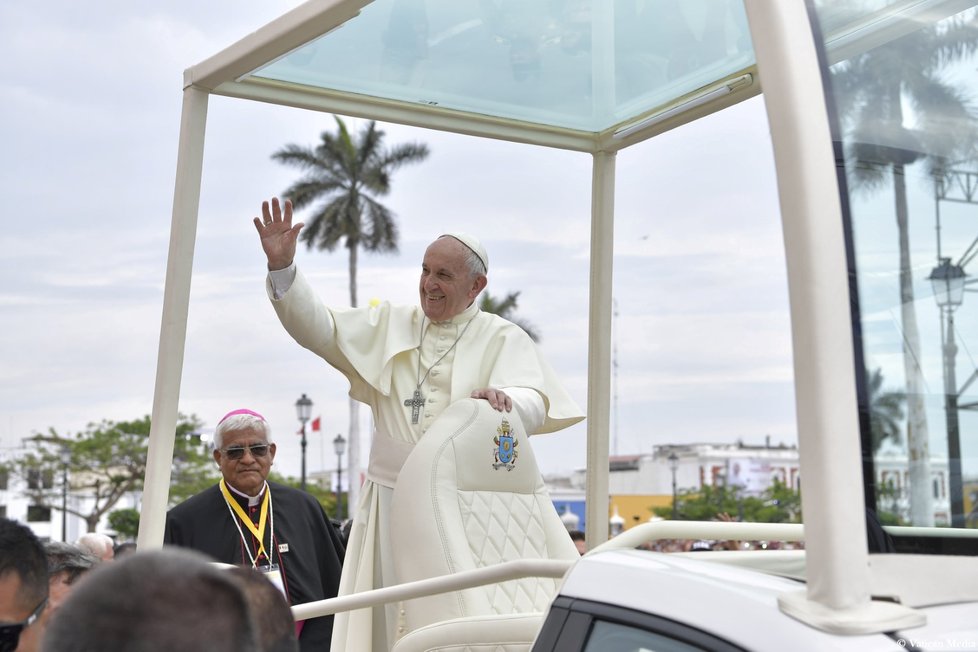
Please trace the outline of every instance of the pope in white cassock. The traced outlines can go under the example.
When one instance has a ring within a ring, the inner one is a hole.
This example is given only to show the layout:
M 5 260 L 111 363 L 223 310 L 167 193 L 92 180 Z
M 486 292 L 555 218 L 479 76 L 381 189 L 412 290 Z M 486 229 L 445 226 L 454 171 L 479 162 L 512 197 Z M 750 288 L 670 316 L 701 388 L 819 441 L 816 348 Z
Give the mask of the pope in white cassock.
M 275 199 L 262 205 L 262 217 L 253 219 L 269 264 L 268 291 L 281 322 L 296 341 L 342 372 L 351 384 L 350 396 L 371 406 L 375 427 L 365 483 L 355 512 L 340 581 L 340 596 L 394 584 L 387 522 L 390 502 L 398 472 L 414 445 L 451 402 L 468 397 L 486 399 L 497 411 L 517 410 L 528 433 L 550 433 L 583 420 L 583 413 L 568 395 L 527 334 L 519 326 L 479 309 L 475 298 L 487 286 L 488 256 L 477 239 L 459 232 L 440 236 L 427 248 L 422 265 L 419 288 L 420 306 L 398 306 L 385 303 L 365 308 L 329 308 L 319 300 L 293 262 L 301 223 L 292 224 L 292 202 Z M 396 604 L 335 615 L 332 650 L 388 650 L 396 640 L 398 625 Z

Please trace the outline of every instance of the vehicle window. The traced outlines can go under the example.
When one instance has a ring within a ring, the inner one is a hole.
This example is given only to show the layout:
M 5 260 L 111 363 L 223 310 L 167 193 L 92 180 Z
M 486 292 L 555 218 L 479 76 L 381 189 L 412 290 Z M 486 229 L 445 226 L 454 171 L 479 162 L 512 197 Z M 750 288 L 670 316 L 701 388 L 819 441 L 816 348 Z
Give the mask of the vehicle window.
M 830 114 L 834 114 L 838 157 L 844 166 L 843 206 L 852 246 L 851 268 L 857 284 L 856 343 L 863 451 L 872 466 L 867 471 L 869 498 L 884 525 L 978 527 L 978 383 L 978 296 L 974 295 L 978 247 L 978 114 L 972 101 L 978 91 L 976 36 L 978 32 L 978 8 L 958 12 L 948 6 L 922 20 L 904 14 L 905 3 L 882 3 L 877 0 L 842 2 L 815 1 L 816 15 L 826 46 Z
M 618 623 L 602 621 L 596 621 L 593 626 L 589 637 L 584 648 L 584 652 L 605 652 L 611 650 L 618 652 L 687 652 L 704 650 L 703 648 L 670 638 L 661 634 Z

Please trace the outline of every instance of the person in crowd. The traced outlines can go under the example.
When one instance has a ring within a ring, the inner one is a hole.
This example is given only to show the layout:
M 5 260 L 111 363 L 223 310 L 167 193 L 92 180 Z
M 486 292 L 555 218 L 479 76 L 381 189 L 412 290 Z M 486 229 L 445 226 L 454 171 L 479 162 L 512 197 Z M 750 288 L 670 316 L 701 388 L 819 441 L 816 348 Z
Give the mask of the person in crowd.
M 114 559 L 120 559 L 129 554 L 134 553 L 137 549 L 137 544 L 131 540 L 126 542 L 123 542 L 116 545 L 114 553 Z
M 260 572 L 250 568 L 234 565 L 226 570 L 241 587 L 247 598 L 257 632 L 262 652 L 297 652 L 299 647 L 295 629 L 295 622 L 288 604 L 282 592 Z
M 246 409 L 236 409 L 224 416 L 215 428 L 213 456 L 223 474 L 220 482 L 171 509 L 166 519 L 163 543 L 195 549 L 220 562 L 258 569 L 280 588 L 292 605 L 333 597 L 337 594 L 344 550 L 341 540 L 319 503 L 309 493 L 267 480 L 276 452 L 268 422 L 259 413 Z M 327 616 L 296 623 L 300 647 L 303 651 L 328 649 L 334 618 Z
M 580 554 L 583 555 L 587 550 L 585 533 L 583 531 L 575 529 L 569 531 L 570 536 Z
M 48 602 L 48 580 L 47 561 L 42 544 L 28 527 L 10 519 L 0 517 L 0 652 L 34 652 L 38 651 L 43 627 L 42 617 Z
M 60 608 L 80 576 L 99 564 L 101 560 L 95 556 L 85 551 L 79 546 L 61 542 L 46 542 L 44 546 L 47 562 L 49 582 L 48 614 L 44 617 L 49 617 Z
M 696 539 L 698 540 L 689 540 L 685 543 L 684 550 L 688 552 L 694 552 L 711 551 L 717 549 L 717 545 L 722 545 L 713 540 Z
M 495 315 L 480 311 L 476 298 L 488 284 L 488 254 L 477 238 L 463 233 L 444 234 L 429 244 L 422 260 L 419 287 L 420 305 L 395 305 L 385 302 L 363 308 L 326 307 L 316 296 L 294 262 L 297 238 L 304 224 L 292 222 L 292 203 L 275 198 L 262 204 L 262 215 L 253 219 L 268 264 L 266 288 L 277 315 L 288 333 L 301 345 L 316 354 L 348 378 L 351 397 L 370 406 L 375 426 L 365 482 L 354 516 L 339 593 L 348 594 L 390 585 L 394 582 L 388 530 L 389 505 L 398 472 L 413 447 L 440 414 L 455 400 L 469 397 L 483 399 L 499 412 L 517 410 L 528 434 L 553 432 L 583 420 L 583 413 L 566 392 L 529 336 L 519 327 Z M 333 649 L 387 649 L 394 643 L 397 626 L 396 605 L 337 614 Z
M 112 564 L 102 564 L 87 575 L 69 595 L 45 630 L 41 650 L 48 652 L 261 652 L 254 620 L 243 591 L 233 578 L 203 555 L 189 550 L 165 549 L 134 554 Z
M 84 534 L 77 540 L 76 545 L 85 551 L 103 561 L 113 561 L 115 544 L 112 538 L 107 535 L 100 533 L 90 532 Z

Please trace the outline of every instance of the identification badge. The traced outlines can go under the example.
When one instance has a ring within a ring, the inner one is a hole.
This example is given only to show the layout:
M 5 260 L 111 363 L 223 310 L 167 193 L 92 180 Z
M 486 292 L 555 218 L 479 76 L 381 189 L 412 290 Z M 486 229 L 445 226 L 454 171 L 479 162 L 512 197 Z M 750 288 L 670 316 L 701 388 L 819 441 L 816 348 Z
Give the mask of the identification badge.
M 273 564 L 269 565 L 260 565 L 255 568 L 261 573 L 277 588 L 281 591 L 283 595 L 286 595 L 284 584 L 280 568 L 277 564 Z

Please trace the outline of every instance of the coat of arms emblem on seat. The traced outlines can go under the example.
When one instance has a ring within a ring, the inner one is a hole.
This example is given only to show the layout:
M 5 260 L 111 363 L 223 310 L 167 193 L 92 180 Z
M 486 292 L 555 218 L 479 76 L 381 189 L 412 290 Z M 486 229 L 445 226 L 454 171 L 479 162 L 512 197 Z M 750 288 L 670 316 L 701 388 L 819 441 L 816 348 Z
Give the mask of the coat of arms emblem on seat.
M 495 462 L 492 466 L 496 470 L 503 468 L 509 471 L 515 467 L 515 463 L 518 456 L 518 441 L 508 421 L 504 418 L 497 430 L 497 434 L 493 439 L 495 446 L 493 450 Z

